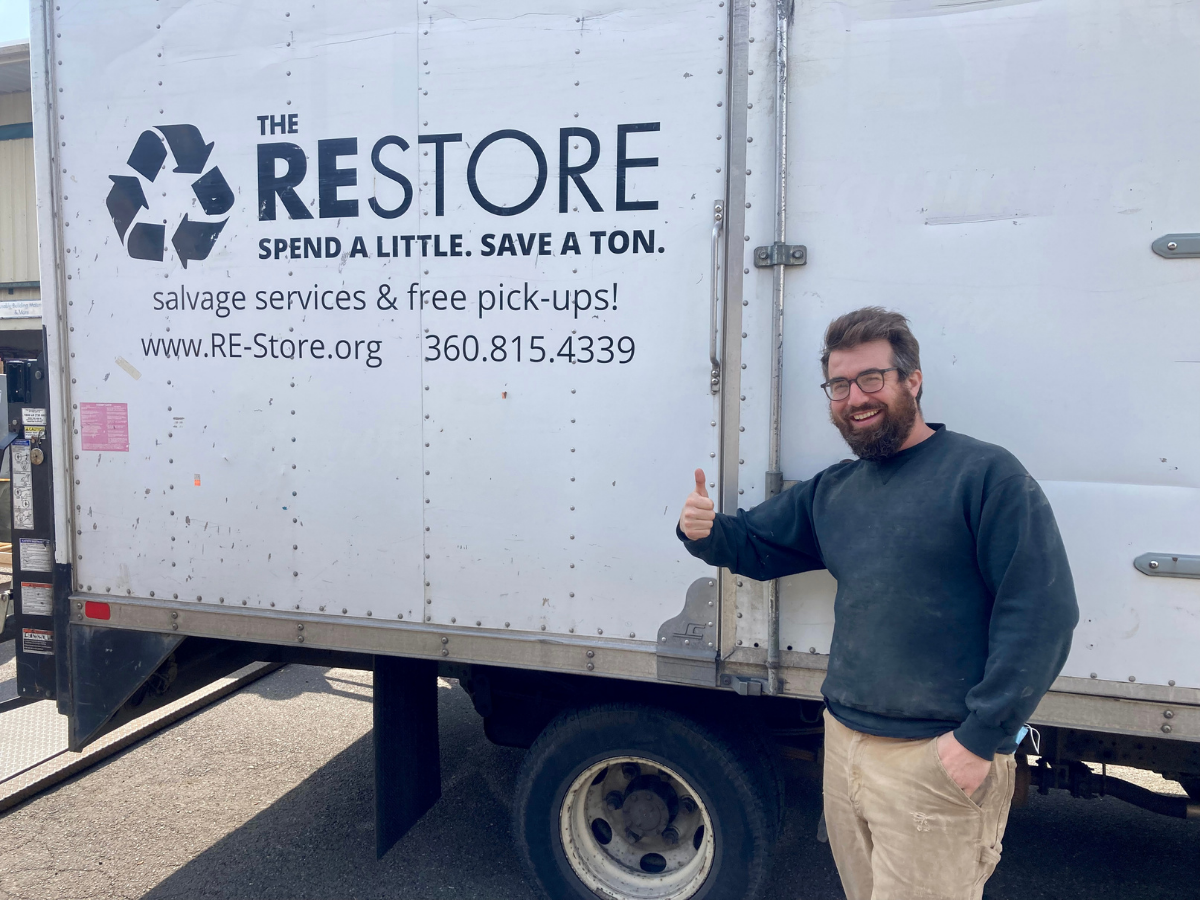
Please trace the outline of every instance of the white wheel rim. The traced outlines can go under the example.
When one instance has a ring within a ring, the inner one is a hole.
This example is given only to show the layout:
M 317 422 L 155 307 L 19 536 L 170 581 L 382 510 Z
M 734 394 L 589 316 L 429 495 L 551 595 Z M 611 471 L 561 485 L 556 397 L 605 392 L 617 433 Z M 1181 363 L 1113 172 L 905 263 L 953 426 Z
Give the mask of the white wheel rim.
M 623 756 L 606 759 L 587 768 L 574 780 L 567 791 L 560 810 L 560 835 L 568 863 L 584 885 L 597 895 L 614 900 L 687 900 L 701 888 L 712 869 L 715 847 L 711 816 L 696 791 L 677 772 L 657 762 L 639 757 Z M 614 793 L 622 797 L 620 809 L 611 808 L 607 798 Z M 637 766 L 638 774 L 631 778 L 625 766 Z

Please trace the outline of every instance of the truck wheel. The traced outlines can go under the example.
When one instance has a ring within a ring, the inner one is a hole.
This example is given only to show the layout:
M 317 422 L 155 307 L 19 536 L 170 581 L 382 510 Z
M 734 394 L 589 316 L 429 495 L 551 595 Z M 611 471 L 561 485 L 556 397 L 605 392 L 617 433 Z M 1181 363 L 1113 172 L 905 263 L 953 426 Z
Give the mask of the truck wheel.
M 531 747 L 518 778 L 512 830 L 528 877 L 549 900 L 610 898 L 648 900 L 753 900 L 763 889 L 776 828 L 778 800 L 769 766 L 756 744 L 728 736 L 677 713 L 629 704 L 611 704 L 564 712 L 549 724 Z

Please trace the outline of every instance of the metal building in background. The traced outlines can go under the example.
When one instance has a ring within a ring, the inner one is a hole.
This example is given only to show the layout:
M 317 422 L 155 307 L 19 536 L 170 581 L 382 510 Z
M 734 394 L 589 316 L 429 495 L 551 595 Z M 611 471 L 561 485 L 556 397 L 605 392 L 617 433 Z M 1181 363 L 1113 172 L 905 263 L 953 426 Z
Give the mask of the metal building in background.
M 41 303 L 34 179 L 33 131 L 28 40 L 0 45 L 0 331 L 40 331 Z

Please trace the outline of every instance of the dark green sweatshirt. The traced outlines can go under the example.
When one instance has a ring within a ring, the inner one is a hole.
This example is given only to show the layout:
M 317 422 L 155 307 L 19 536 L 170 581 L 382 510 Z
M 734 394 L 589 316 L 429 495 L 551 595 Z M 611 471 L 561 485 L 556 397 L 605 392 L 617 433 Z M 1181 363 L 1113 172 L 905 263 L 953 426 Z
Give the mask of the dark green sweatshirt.
M 828 671 L 822 690 L 832 714 L 852 729 L 891 737 L 922 738 L 952 730 L 965 747 L 982 758 L 1015 750 L 1014 738 L 1066 662 L 1078 611 L 1069 565 L 1050 505 L 1038 485 L 1010 452 L 932 424 L 935 435 L 885 461 L 843 461 L 748 511 L 717 516 L 711 536 L 697 542 L 684 540 L 688 551 L 708 563 L 760 581 L 826 567 L 837 580 L 834 629 Z

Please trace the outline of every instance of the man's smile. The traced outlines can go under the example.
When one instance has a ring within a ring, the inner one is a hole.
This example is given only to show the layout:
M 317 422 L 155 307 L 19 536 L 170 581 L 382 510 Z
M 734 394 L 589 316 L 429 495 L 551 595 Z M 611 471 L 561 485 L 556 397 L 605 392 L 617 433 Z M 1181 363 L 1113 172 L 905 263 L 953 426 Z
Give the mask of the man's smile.
M 855 424 L 863 424 L 871 421 L 884 411 L 885 407 L 875 407 L 870 409 L 860 410 L 849 415 L 849 417 Z

